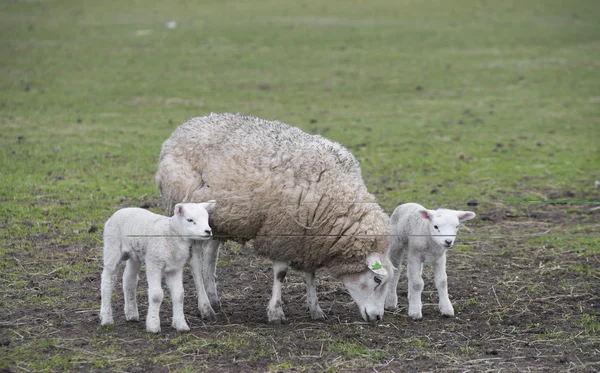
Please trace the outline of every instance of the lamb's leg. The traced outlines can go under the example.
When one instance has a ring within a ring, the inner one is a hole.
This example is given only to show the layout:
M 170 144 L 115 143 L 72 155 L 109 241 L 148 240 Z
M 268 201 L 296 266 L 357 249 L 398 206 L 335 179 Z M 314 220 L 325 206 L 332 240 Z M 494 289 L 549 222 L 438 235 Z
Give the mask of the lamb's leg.
M 118 266 L 121 260 L 121 255 L 119 251 L 117 251 L 116 247 L 111 245 L 112 246 L 105 246 L 104 251 L 104 264 L 101 279 L 101 308 L 100 313 L 101 325 L 107 325 L 114 324 L 113 316 L 113 312 L 111 304 L 111 299 L 114 288 L 117 281 L 117 272 Z M 111 249 L 115 247 L 114 251 Z
M 446 262 L 446 256 L 445 253 L 442 257 L 432 264 L 432 268 L 434 273 L 434 277 L 435 285 L 437 289 L 439 298 L 439 307 L 441 314 L 446 316 L 453 317 L 454 315 L 454 310 L 448 295 L 447 283 Z
M 268 316 L 268 320 L 270 324 L 280 324 L 285 323 L 285 317 L 282 306 L 281 297 L 281 292 L 283 280 L 284 280 L 287 273 L 288 266 L 286 262 L 273 261 L 273 269 L 274 277 L 273 284 L 272 295 L 271 299 L 267 308 Z
M 204 257 L 203 252 L 203 242 L 199 241 L 195 241 L 192 246 L 192 253 L 190 261 L 190 265 L 191 267 L 196 289 L 198 301 L 198 306 L 201 316 L 204 320 L 213 321 L 217 320 L 215 312 L 211 306 L 206 291 L 204 281 L 204 276 L 202 272 L 203 268 L 203 261 Z
M 170 292 L 173 310 L 172 327 L 181 332 L 186 332 L 191 330 L 186 322 L 183 307 L 184 300 L 183 277 L 183 267 L 181 269 L 171 273 L 166 273 L 165 280 Z
M 423 265 L 419 259 L 420 258 L 411 258 L 409 255 L 407 266 L 408 288 L 408 296 L 409 308 L 408 313 L 410 317 L 416 320 L 422 319 L 422 309 L 421 296 L 424 286 L 424 282 L 422 278 L 422 271 Z
M 318 299 L 317 295 L 315 279 L 315 272 L 305 272 L 305 280 L 307 288 L 307 303 L 310 314 L 312 319 L 318 320 L 322 320 L 326 318 L 325 314 L 320 307 L 318 303 Z
M 141 262 L 137 261 L 130 257 L 126 262 L 126 267 L 124 271 L 123 278 L 124 306 L 124 310 L 127 321 L 139 321 L 139 315 L 136 297 L 137 286 L 138 284 L 138 274 L 141 267 Z
M 146 271 L 148 287 L 148 312 L 146 320 L 146 330 L 153 333 L 157 333 L 161 332 L 159 313 L 162 302 L 164 297 L 164 293 L 162 289 L 162 276 L 161 269 L 151 263 L 146 263 L 147 271 Z
M 396 309 L 398 305 L 397 290 L 397 285 L 401 276 L 402 270 L 403 249 L 398 247 L 394 247 L 390 246 L 387 250 L 386 254 L 392 263 L 395 269 L 394 273 L 388 292 L 385 303 L 385 310 L 392 310 Z
M 202 264 L 202 272 L 205 289 L 211 306 L 214 311 L 220 310 L 221 306 L 217 292 L 216 279 L 216 269 L 220 244 L 220 241 L 216 240 L 210 240 L 204 243 L 204 252 Z

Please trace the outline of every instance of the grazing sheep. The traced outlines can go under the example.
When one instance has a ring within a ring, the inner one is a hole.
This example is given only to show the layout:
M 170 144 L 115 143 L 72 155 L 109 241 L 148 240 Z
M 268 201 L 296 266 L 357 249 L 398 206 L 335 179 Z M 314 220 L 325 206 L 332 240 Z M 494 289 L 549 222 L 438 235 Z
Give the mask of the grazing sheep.
M 136 297 L 138 274 L 141 266 L 145 263 L 148 286 L 149 307 L 146 322 L 146 331 L 156 333 L 160 332 L 159 310 L 163 299 L 162 278 L 164 276 L 172 298 L 173 310 L 172 326 L 179 331 L 189 331 L 183 312 L 183 286 L 182 275 L 184 266 L 188 259 L 191 245 L 194 240 L 208 240 L 212 234 L 207 213 L 215 207 L 215 200 L 204 203 L 197 203 L 176 204 L 175 215 L 170 218 L 139 208 L 127 208 L 119 210 L 108 219 L 104 228 L 104 266 L 101 278 L 101 325 L 113 324 L 111 301 L 112 292 L 116 282 L 118 265 L 122 261 L 126 260 L 126 267 L 123 275 L 124 307 L 126 319 L 135 321 L 139 319 Z
M 460 222 L 475 218 L 475 213 L 470 211 L 460 211 L 444 209 L 428 210 L 416 203 L 406 203 L 396 208 L 391 217 L 392 234 L 387 254 L 396 269 L 385 304 L 386 309 L 391 310 L 397 308 L 397 299 L 396 288 L 401 272 L 402 261 L 407 260 L 408 293 L 409 308 L 408 313 L 412 319 L 422 319 L 422 310 L 421 295 L 424 285 L 422 278 L 423 263 L 431 263 L 434 274 L 435 285 L 438 291 L 440 312 L 447 316 L 454 316 L 454 310 L 449 298 L 447 288 L 446 259 L 446 251 L 453 246 L 456 235 Z
M 314 276 L 318 268 L 327 267 L 333 276 L 343 281 L 365 321 L 381 320 L 384 312 L 384 303 L 393 268 L 385 253 L 390 228 L 389 219 L 366 189 L 357 160 L 342 146 L 317 135 L 310 135 L 280 122 L 233 114 L 212 114 L 208 116 L 190 119 L 177 128 L 163 144 L 155 178 L 167 212 L 177 202 L 216 199 L 220 202 L 211 215 L 211 224 L 216 236 L 241 242 L 251 241 L 256 253 L 273 260 L 274 278 L 272 296 L 267 309 L 269 323 L 281 323 L 285 321 L 281 300 L 281 286 L 289 267 L 305 272 L 308 307 L 313 320 L 326 317 L 318 304 Z M 210 304 L 198 297 L 198 305 L 203 318 L 214 319 L 214 313 L 206 309 L 219 306 L 215 284 L 215 266 L 219 243 L 215 242 L 204 252 L 198 245 L 192 252 L 193 273 L 197 287 L 205 284 Z M 199 294 L 205 291 L 197 288 Z

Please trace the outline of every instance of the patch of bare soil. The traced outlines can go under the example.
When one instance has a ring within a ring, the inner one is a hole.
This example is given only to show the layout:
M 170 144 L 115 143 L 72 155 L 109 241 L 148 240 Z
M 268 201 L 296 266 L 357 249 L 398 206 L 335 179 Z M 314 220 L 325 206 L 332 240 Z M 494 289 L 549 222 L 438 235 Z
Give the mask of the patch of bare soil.
M 28 286 L 18 291 L 6 288 L 11 280 L 5 275 L 0 303 L 0 355 L 13 356 L 4 363 L 9 371 L 35 370 L 24 353 L 22 362 L 15 358 L 18 350 L 36 341 L 45 340 L 34 353 L 40 358 L 50 360 L 61 356 L 69 361 L 64 370 L 87 371 L 168 372 L 189 367 L 199 371 L 335 371 L 420 372 L 424 371 L 525 372 L 573 371 L 594 373 L 600 369 L 600 255 L 585 250 L 585 241 L 575 250 L 553 245 L 552 240 L 535 240 L 535 234 L 561 233 L 583 226 L 581 233 L 597 232 L 598 210 L 588 205 L 567 213 L 563 207 L 543 205 L 519 215 L 492 210 L 478 211 L 478 215 L 494 217 L 471 225 L 460 233 L 469 239 L 458 238 L 459 246 L 448 253 L 449 289 L 457 317 L 445 318 L 438 313 L 437 298 L 430 272 L 425 270 L 423 321 L 413 321 L 407 316 L 406 279 L 398 285 L 400 309 L 386 314 L 382 323 L 362 323 L 354 304 L 341 283 L 322 271 L 318 273 L 319 303 L 329 318 L 321 322 L 311 320 L 305 307 L 305 287 L 301 273 L 289 272 L 283 294 L 287 323 L 280 326 L 267 325 L 266 307 L 271 293 L 272 275 L 269 262 L 233 244 L 226 244 L 221 251 L 218 272 L 222 308 L 215 323 L 205 323 L 199 318 L 191 275 L 186 271 L 185 280 L 186 294 L 185 309 L 192 331 L 184 336 L 172 330 L 168 294 L 161 310 L 162 334 L 154 336 L 146 333 L 143 321 L 147 308 L 145 279 L 142 274 L 138 299 L 143 322 L 131 323 L 124 321 L 122 294 L 117 288 L 113 304 L 116 324 L 114 328 L 99 327 L 100 247 L 62 247 L 50 244 L 41 236 L 37 246 L 43 254 L 56 249 L 68 253 L 75 272 L 77 263 L 88 263 L 96 270 L 84 275 L 60 272 L 39 274 L 33 257 L 20 257 L 16 250 L 11 264 L 19 268 L 10 278 L 28 277 Z

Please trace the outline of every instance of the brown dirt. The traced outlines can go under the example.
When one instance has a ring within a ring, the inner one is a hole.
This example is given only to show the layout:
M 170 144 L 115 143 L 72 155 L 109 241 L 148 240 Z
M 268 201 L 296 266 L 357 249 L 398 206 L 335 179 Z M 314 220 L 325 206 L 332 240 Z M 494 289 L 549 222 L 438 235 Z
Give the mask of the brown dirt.
M 122 294 L 117 289 L 114 303 L 116 324 L 114 328 L 99 327 L 100 247 L 95 245 L 63 246 L 51 243 L 48 237 L 37 236 L 36 248 L 46 254 L 56 251 L 68 254 L 75 272 L 75 263 L 88 263 L 96 270 L 90 274 L 38 273 L 35 257 L 15 254 L 10 265 L 20 266 L 20 276 L 28 278 L 27 288 L 12 292 L 3 284 L 3 296 L 0 302 L 0 352 L 14 352 L 36 340 L 48 340 L 39 350 L 28 352 L 50 360 L 59 355 L 69 360 L 66 370 L 89 371 L 167 372 L 188 367 L 198 371 L 390 371 L 401 372 L 443 371 L 538 372 L 561 371 L 593 372 L 600 370 L 600 298 L 600 255 L 586 251 L 584 245 L 572 250 L 553 246 L 552 240 L 531 237 L 542 232 L 563 234 L 566 228 L 583 227 L 579 234 L 596 230 L 599 210 L 588 204 L 568 213 L 559 205 L 534 206 L 520 214 L 512 214 L 507 207 L 479 211 L 478 215 L 492 218 L 471 224 L 459 234 L 459 247 L 448 254 L 449 289 L 456 312 L 456 318 L 443 318 L 437 311 L 437 298 L 429 270 L 425 275 L 423 321 L 412 321 L 406 314 L 406 279 L 399 284 L 400 309 L 386 314 L 382 323 L 362 323 L 354 304 L 342 285 L 322 271 L 318 273 L 319 302 L 329 318 L 322 322 L 312 321 L 305 308 L 305 289 L 300 272 L 289 272 L 283 296 L 287 325 L 273 326 L 266 324 L 266 308 L 270 295 L 272 276 L 269 262 L 228 243 L 221 252 L 218 273 L 222 308 L 215 323 L 204 323 L 198 316 L 192 278 L 187 270 L 185 279 L 186 293 L 185 311 L 192 329 L 186 336 L 170 329 L 170 308 L 168 297 L 161 311 L 162 333 L 156 336 L 145 334 L 144 323 L 126 323 L 122 313 Z M 23 361 L 11 360 L 4 361 L 9 371 L 35 370 Z M 141 316 L 147 311 L 145 280 L 141 275 L 139 304 Z

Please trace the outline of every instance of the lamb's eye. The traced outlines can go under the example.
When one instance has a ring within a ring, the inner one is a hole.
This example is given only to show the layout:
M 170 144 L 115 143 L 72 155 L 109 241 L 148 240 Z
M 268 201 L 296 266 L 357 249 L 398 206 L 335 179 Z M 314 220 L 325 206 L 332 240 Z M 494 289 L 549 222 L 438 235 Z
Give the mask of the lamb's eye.
M 374 277 L 374 280 L 378 285 L 381 284 L 381 279 L 378 277 Z
M 188 222 L 194 223 L 193 219 L 187 219 Z
M 438 226 L 436 225 L 433 227 L 437 230 L 439 230 Z

